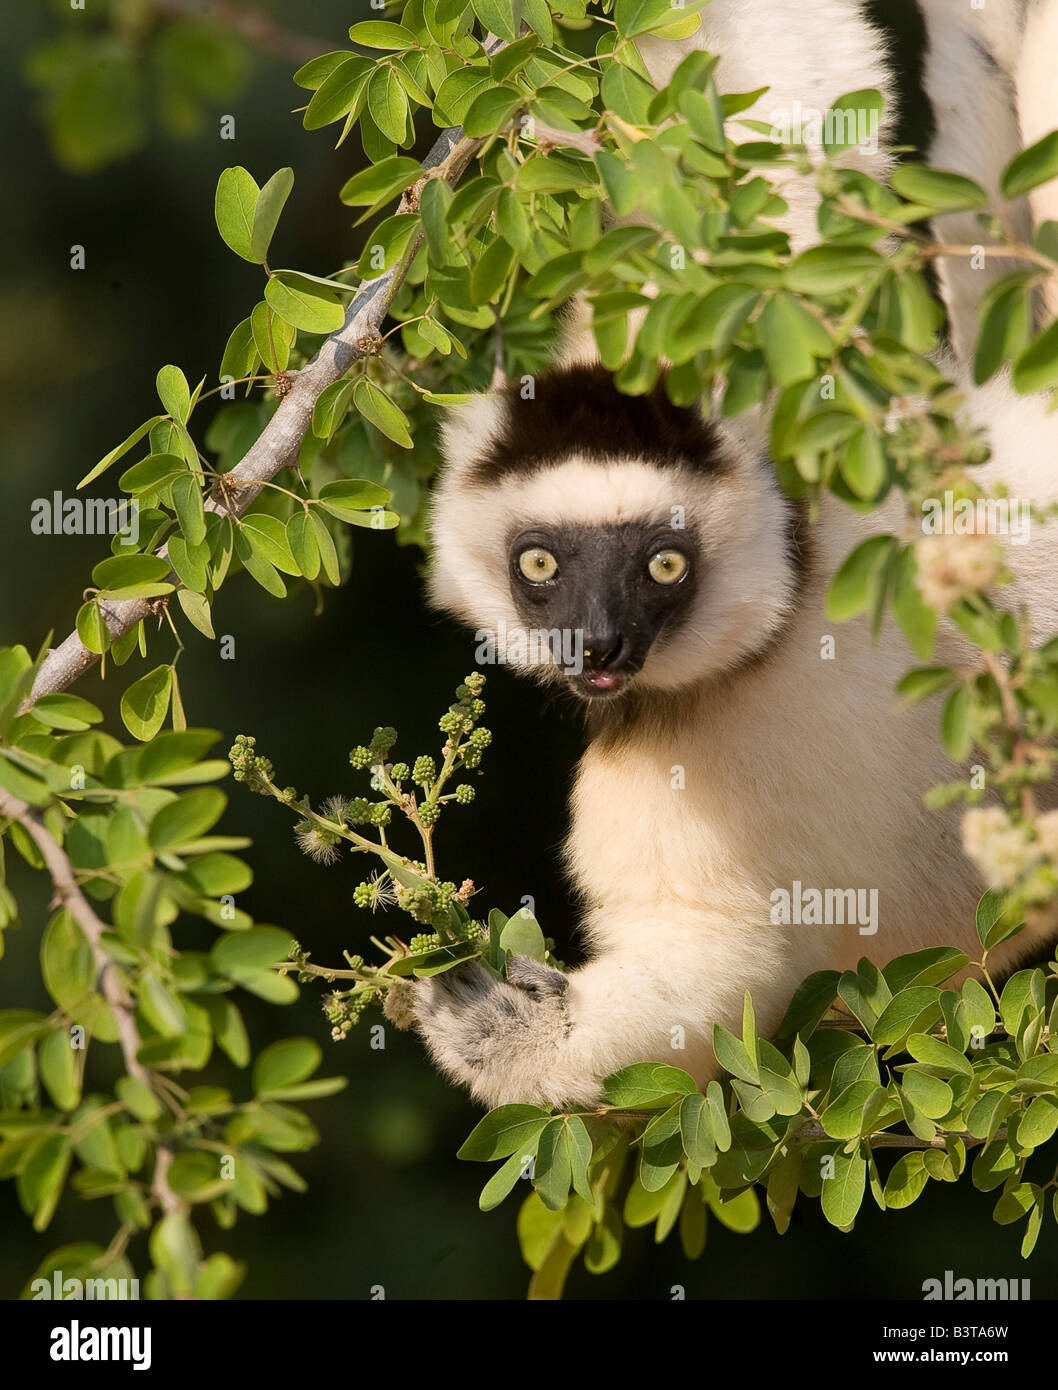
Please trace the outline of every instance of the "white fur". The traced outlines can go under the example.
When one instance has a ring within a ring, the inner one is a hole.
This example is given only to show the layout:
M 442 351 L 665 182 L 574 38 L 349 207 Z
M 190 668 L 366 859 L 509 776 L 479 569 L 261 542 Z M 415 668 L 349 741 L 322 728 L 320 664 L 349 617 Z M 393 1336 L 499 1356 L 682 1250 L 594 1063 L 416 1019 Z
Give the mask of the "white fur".
M 1058 217 L 1058 183 L 1053 181 L 1006 208 L 999 192 L 1001 172 L 1022 146 L 1031 145 L 1058 126 L 1058 0 L 989 0 L 983 8 L 974 9 L 964 0 L 920 0 L 929 38 L 924 82 L 935 114 L 936 132 L 929 160 L 934 166 L 970 176 L 990 193 L 993 213 L 1006 215 L 1008 232 L 1023 243 L 1031 242 L 1033 224 Z M 975 267 L 966 256 L 942 258 L 938 264 L 955 350 L 965 360 L 977 338 L 977 305 L 990 284 L 1024 266 L 1008 257 L 986 257 L 984 267 Z M 990 243 L 975 213 L 958 213 L 935 219 L 936 234 L 950 245 L 987 247 Z M 1051 281 L 1042 295 L 1050 315 L 1058 312 L 1058 287 Z
M 748 93 L 767 86 L 768 91 L 739 118 L 776 124 L 776 113 L 790 113 L 797 105 L 825 113 L 840 96 L 867 89 L 880 90 L 886 100 L 886 116 L 878 152 L 850 150 L 838 162 L 882 178 L 891 163 L 884 147 L 896 103 L 883 40 L 866 18 L 860 0 L 817 0 L 793 6 L 786 0 L 713 0 L 702 10 L 702 25 L 692 39 L 679 43 L 646 36 L 638 44 L 655 85 L 664 87 L 688 51 L 697 47 L 719 55 L 715 81 L 721 93 Z M 812 183 L 791 175 L 773 180 L 791 210 L 780 222 L 789 232 L 795 252 L 818 239 L 817 220 L 818 195 Z M 745 130 L 741 138 L 761 138 Z
M 981 888 L 960 849 L 957 814 L 927 811 L 924 792 L 955 774 L 938 745 L 938 702 L 901 710 L 892 690 L 914 659 L 889 619 L 875 642 L 864 619 L 834 629 L 823 617 L 823 597 L 835 567 L 863 537 L 905 526 L 899 498 L 866 518 L 828 496 L 813 535 L 808 581 L 794 606 L 784 547 L 784 510 L 747 439 L 727 434 L 730 473 L 712 478 L 625 461 L 602 465 L 560 454 L 551 468 L 493 489 L 470 483 L 470 471 L 495 429 L 495 401 L 484 398 L 452 423 L 445 438 L 449 467 L 435 494 L 433 600 L 480 629 L 516 620 L 504 559 L 508 527 L 558 519 L 609 521 L 662 516 L 682 505 L 707 557 L 707 576 L 684 638 L 657 648 L 637 680 L 650 691 L 682 691 L 665 714 L 590 744 L 577 772 L 567 861 L 582 901 L 590 959 L 567 982 L 536 966 L 505 984 L 472 974 L 418 985 L 417 1019 L 436 1061 L 483 1102 L 591 1103 L 605 1074 L 638 1060 L 670 1061 L 703 1081 L 716 1071 L 710 1043 L 713 1023 L 738 1028 L 744 991 L 751 991 L 762 1031 L 774 1029 L 796 985 L 814 969 L 849 969 L 865 954 L 880 964 L 903 952 L 943 943 L 975 952 L 974 905 Z M 774 3 L 713 0 L 701 42 L 724 50 L 721 89 L 744 90 L 771 80 L 774 91 L 827 101 L 856 86 L 886 86 L 878 45 L 853 4 L 812 0 L 795 9 Z M 995 456 L 982 477 L 1007 481 L 1012 497 L 1058 499 L 1058 418 L 998 380 L 970 397 L 967 414 L 990 431 Z M 877 889 L 880 927 L 873 937 L 853 927 L 773 926 L 769 895 L 796 882 L 819 889 Z M 1054 526 L 1034 529 L 1030 544 L 1008 551 L 1018 585 L 1002 599 L 1030 610 L 1037 638 L 1058 632 L 1058 553 Z M 933 46 L 934 93 L 979 77 L 959 26 L 970 12 L 965 0 L 926 0 L 932 36 L 947 19 L 946 47 Z M 944 278 L 962 325 L 983 280 L 963 283 L 949 267 Z M 1004 125 L 995 143 L 977 127 L 983 159 L 994 171 L 1015 151 Z M 938 637 L 937 661 L 959 663 L 971 655 L 963 639 L 947 626 Z M 999 25 L 992 37 L 1002 63 L 1015 63 L 1021 34 Z M 1024 937 L 993 954 L 1000 970 L 1030 943 Z M 811 195 L 790 198 L 804 236 Z M 992 88 L 982 92 L 985 121 L 996 115 Z M 835 639 L 836 660 L 822 660 L 822 640 Z M 948 127 L 946 149 L 970 153 Z M 732 669 L 746 652 L 764 652 L 759 661 Z M 936 66 L 943 51 L 954 65 L 947 76 Z

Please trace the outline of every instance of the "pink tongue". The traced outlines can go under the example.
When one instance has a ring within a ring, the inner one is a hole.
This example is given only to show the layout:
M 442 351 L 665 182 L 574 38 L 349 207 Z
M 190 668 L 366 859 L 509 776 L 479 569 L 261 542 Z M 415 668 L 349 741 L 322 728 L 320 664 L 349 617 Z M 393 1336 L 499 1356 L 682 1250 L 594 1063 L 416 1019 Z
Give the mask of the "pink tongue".
M 617 687 L 620 683 L 620 677 L 611 673 L 601 672 L 588 674 L 586 678 L 587 683 L 594 688 L 602 690 L 608 690 Z

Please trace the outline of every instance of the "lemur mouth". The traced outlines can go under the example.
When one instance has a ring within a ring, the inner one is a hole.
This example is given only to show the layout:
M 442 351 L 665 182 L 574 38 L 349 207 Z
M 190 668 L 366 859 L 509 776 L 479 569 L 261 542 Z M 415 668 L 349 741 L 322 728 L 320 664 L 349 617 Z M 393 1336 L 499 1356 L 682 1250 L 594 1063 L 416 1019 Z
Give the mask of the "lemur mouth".
M 592 698 L 613 696 L 622 690 L 626 682 L 626 678 L 620 674 L 604 671 L 586 671 L 580 675 L 579 680 L 586 693 Z

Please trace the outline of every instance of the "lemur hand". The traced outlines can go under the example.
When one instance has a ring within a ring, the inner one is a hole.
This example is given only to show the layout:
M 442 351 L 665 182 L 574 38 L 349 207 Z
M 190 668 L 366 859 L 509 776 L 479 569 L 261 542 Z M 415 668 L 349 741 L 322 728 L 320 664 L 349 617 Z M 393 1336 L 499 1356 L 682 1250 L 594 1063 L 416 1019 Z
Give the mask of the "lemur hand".
M 569 976 L 524 956 L 507 961 L 507 982 L 498 980 L 477 963 L 416 983 L 413 1017 L 437 1066 L 453 1078 L 466 1085 L 477 1100 L 490 1105 L 518 1102 L 549 1105 L 590 1099 L 596 1088 L 591 1079 L 576 1075 L 571 1064 L 576 1027 Z

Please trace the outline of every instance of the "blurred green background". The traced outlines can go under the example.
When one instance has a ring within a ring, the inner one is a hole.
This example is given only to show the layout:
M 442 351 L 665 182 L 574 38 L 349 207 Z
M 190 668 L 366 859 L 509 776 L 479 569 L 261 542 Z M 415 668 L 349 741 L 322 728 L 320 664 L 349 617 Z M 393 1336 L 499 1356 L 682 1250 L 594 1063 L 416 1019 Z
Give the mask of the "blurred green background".
M 293 166 L 297 183 L 277 238 L 281 263 L 328 274 L 362 245 L 336 192 L 364 160 L 355 138 L 334 152 L 330 132 L 306 133 L 291 111 L 304 96 L 289 80 L 296 63 L 234 45 L 213 92 L 185 93 L 154 66 L 143 70 L 141 92 L 123 68 L 94 63 L 84 75 L 115 153 L 134 151 L 88 173 L 60 165 L 45 120 L 62 106 L 25 79 L 48 76 L 40 46 L 98 23 L 101 0 L 79 13 L 55 3 L 6 6 L 0 90 L 3 118 L 0 380 L 4 441 L 0 488 L 0 642 L 37 646 L 49 630 L 66 634 L 103 541 L 31 534 L 30 503 L 57 488 L 69 493 L 88 467 L 155 408 L 154 375 L 160 364 L 178 362 L 192 379 L 215 373 L 230 329 L 259 297 L 259 273 L 226 250 L 213 227 L 212 202 L 218 172 L 231 163 L 243 163 L 260 182 L 281 165 Z M 350 1076 L 346 1092 L 308 1107 L 324 1135 L 321 1146 L 297 1159 L 311 1189 L 274 1203 L 264 1218 L 243 1217 L 231 1234 L 200 1222 L 206 1248 L 229 1250 L 249 1266 L 240 1297 L 365 1298 L 380 1284 L 389 1298 L 521 1298 L 528 1279 L 514 1235 L 517 1195 L 489 1216 L 476 1207 L 487 1169 L 453 1157 L 478 1111 L 434 1073 L 415 1038 L 387 1027 L 385 1051 L 371 1051 L 366 1025 L 332 1046 L 314 987 L 308 987 L 286 1011 L 242 999 L 256 1049 L 277 1036 L 308 1033 L 328 1048 L 326 1071 Z M 224 733 L 254 732 L 286 781 L 319 796 L 355 788 L 346 753 L 381 721 L 397 725 L 402 756 L 435 748 L 437 718 L 472 661 L 472 640 L 423 608 L 418 551 L 398 548 L 391 535 L 357 532 L 352 581 L 314 618 L 310 592 L 278 602 L 245 580 L 226 587 L 215 615 L 218 632 L 235 636 L 235 660 L 220 660 L 217 647 L 195 636 L 180 665 L 189 721 Z M 933 1184 L 911 1213 L 882 1215 L 868 1202 L 851 1237 L 838 1234 L 807 1204 L 781 1241 L 766 1223 L 748 1238 L 711 1225 L 705 1258 L 687 1263 L 674 1236 L 658 1249 L 647 1232 L 631 1232 L 618 1270 L 599 1279 L 574 1270 L 567 1297 L 666 1299 L 677 1284 L 692 1298 L 919 1298 L 926 1277 L 1031 1277 L 1034 1297 L 1058 1295 L 1058 1233 L 1051 1224 L 1024 1268 L 1015 1233 L 992 1225 L 987 1195 Z M 497 670 L 487 691 L 496 743 L 474 806 L 445 819 L 439 850 L 447 877 L 474 876 L 489 903 L 513 912 L 526 894 L 567 960 L 578 958 L 557 853 L 566 825 L 566 795 L 582 737 L 575 715 Z M 282 810 L 230 784 L 229 830 L 253 835 L 257 881 L 242 903 L 259 919 L 287 926 L 321 963 L 356 948 L 383 924 L 354 909 L 350 895 L 362 872 L 353 859 L 323 870 L 298 854 Z M 108 1241 L 114 1226 L 109 1204 L 66 1197 L 49 1231 L 34 1235 L 5 1182 L 0 1185 L 0 1297 L 14 1297 L 45 1253 L 75 1238 Z M 42 884 L 26 874 L 24 926 L 7 934 L 8 954 L 0 968 L 0 1006 L 46 1007 L 35 956 L 47 909 Z M 328 50 L 344 46 L 349 23 L 379 15 L 366 0 L 315 0 L 255 7 Z M 885 0 L 878 17 L 893 27 L 906 76 L 905 135 L 921 142 L 927 122 L 915 85 L 921 35 L 912 0 Z M 102 683 L 94 670 L 78 688 L 105 708 L 116 731 L 119 682 Z M 118 18 L 149 35 L 156 10 L 140 0 L 116 0 Z M 165 130 L 152 113 L 141 131 L 134 113 L 142 95 L 150 107 L 165 79 Z M 86 161 L 75 121 L 57 151 L 68 165 Z M 225 1062 L 202 1077 L 242 1090 L 243 1082 Z M 235 115 L 236 140 L 219 139 L 219 115 Z M 68 269 L 73 244 L 86 247 L 86 270 Z

